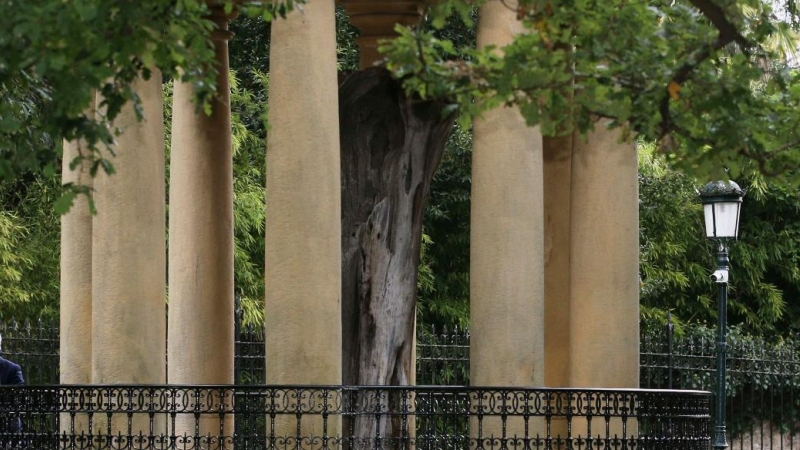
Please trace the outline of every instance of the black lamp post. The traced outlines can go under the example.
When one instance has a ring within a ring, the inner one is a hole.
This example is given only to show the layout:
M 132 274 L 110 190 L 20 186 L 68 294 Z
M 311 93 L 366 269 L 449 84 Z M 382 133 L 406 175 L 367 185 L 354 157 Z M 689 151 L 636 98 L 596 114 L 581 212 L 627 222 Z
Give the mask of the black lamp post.
M 714 240 L 718 246 L 717 265 L 716 270 L 712 275 L 712 279 L 718 286 L 717 364 L 716 379 L 716 421 L 713 442 L 714 449 L 722 450 L 727 449 L 725 415 L 726 361 L 727 293 L 729 264 L 728 249 L 728 242 L 737 239 L 741 204 L 744 192 L 734 181 L 719 181 L 709 183 L 702 188 L 699 193 L 704 209 L 706 234 L 707 238 Z

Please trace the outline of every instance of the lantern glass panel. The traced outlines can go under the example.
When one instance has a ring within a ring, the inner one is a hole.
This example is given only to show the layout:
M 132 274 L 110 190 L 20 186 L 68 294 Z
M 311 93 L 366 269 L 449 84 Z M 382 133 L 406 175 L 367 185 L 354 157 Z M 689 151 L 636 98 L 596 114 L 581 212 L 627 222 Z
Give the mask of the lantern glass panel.
M 705 204 L 704 208 L 706 228 L 706 235 L 710 238 L 736 238 L 738 234 L 738 227 L 740 202 L 713 202 L 715 203 Z

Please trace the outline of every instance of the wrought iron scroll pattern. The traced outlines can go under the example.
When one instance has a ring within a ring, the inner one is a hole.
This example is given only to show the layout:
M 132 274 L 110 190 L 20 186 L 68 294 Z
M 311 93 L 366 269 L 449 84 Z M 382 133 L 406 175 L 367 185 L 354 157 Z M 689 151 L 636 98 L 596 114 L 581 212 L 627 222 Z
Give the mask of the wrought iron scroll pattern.
M 438 449 L 569 449 L 584 450 L 607 449 L 708 449 L 709 440 L 709 393 L 697 391 L 467 388 L 453 387 L 261 386 L 34 386 L 28 387 L 0 387 L 0 449 L 200 450 L 257 449 L 329 450 Z M 341 417 L 359 418 L 374 425 L 370 435 L 358 432 L 355 425 L 341 431 Z M 226 427 L 226 421 L 235 420 L 236 427 Z M 307 430 L 325 430 L 319 434 Z

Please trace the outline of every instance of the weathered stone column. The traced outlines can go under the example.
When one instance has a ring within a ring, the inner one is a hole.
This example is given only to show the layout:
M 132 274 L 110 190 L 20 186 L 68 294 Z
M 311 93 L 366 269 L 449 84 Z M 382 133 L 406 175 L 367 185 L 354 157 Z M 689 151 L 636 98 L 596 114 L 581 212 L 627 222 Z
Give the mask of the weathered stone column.
M 637 159 L 635 142 L 620 142 L 621 134 L 620 130 L 607 130 L 605 122 L 600 122 L 585 140 L 575 139 L 572 160 L 570 291 L 570 385 L 576 387 L 602 387 L 635 388 L 639 386 L 639 353 L 638 200 Z
M 92 216 L 86 196 L 81 195 L 76 198 L 70 211 L 61 217 L 60 304 L 60 328 L 59 351 L 60 384 L 90 384 L 92 380 Z M 62 175 L 62 183 L 92 187 L 93 179 L 89 173 L 90 165 L 84 161 L 73 170 L 69 167 L 78 155 L 89 155 L 88 144 L 82 141 L 64 141 L 63 146 Z M 61 413 L 60 432 L 72 434 L 88 433 L 88 416 L 84 414 Z M 65 395 L 71 395 L 69 402 L 76 405 L 80 405 L 80 393 L 70 391 Z M 90 110 L 86 113 L 88 117 L 94 117 L 95 95 L 92 94 Z
M 170 175 L 169 262 L 168 380 L 172 384 L 234 384 L 234 290 L 233 189 L 228 40 L 232 35 L 228 30 L 229 19 L 221 6 L 214 6 L 211 17 L 218 28 L 212 34 L 216 52 L 217 92 L 212 102 L 212 115 L 197 109 L 193 85 L 176 81 L 174 89 Z M 199 435 L 218 436 L 221 431 L 220 415 L 203 415 L 199 420 Z M 179 417 L 175 429 L 175 435 L 195 435 L 195 418 L 187 415 Z M 223 435 L 233 435 L 233 415 L 224 417 Z M 215 402 L 230 402 L 225 398 L 214 398 Z M 199 442 L 204 448 L 215 443 Z
M 485 113 L 483 118 L 474 122 L 472 182 L 470 307 L 471 313 L 471 383 L 477 385 L 538 386 L 544 381 L 543 352 L 543 300 L 544 292 L 543 269 L 543 221 L 542 138 L 537 128 L 528 127 L 517 108 L 499 108 Z M 522 24 L 516 20 L 515 13 L 496 0 L 486 4 L 480 11 L 478 29 L 478 46 L 507 44 L 515 32 L 522 31 Z
M 292 12 L 286 19 L 273 22 L 271 31 L 269 121 L 271 127 L 267 140 L 265 273 L 266 309 L 266 383 L 274 384 L 340 384 L 342 371 L 341 344 L 341 192 L 334 0 L 315 0 L 304 5 L 303 10 Z M 303 417 L 301 435 L 322 436 L 322 422 Z M 278 435 L 295 436 L 297 423 L 292 416 L 276 423 Z M 328 435 L 338 434 L 338 426 L 329 418 Z
M 475 121 L 473 138 L 470 273 L 470 312 L 471 318 L 470 379 L 472 385 L 527 386 L 541 386 L 544 380 L 544 305 L 542 139 L 538 129 L 528 127 L 517 108 L 499 108 L 485 113 L 483 119 Z M 524 30 L 514 12 L 498 0 L 492 0 L 480 9 L 478 23 L 478 46 L 493 44 L 502 47 Z M 522 421 L 510 421 L 504 429 L 498 418 L 483 422 L 483 438 L 522 436 L 524 432 Z M 538 428 L 532 427 L 530 432 L 536 433 Z
M 61 217 L 60 304 L 60 336 L 59 347 L 60 383 L 65 384 L 91 384 L 92 363 L 92 216 L 86 195 L 79 195 L 75 200 L 70 211 Z M 93 179 L 89 172 L 89 163 L 84 161 L 73 170 L 69 166 L 79 155 L 90 155 L 87 143 L 80 141 L 64 141 L 63 146 L 62 175 L 62 183 L 92 187 Z M 91 110 L 87 112 L 87 117 L 94 118 L 95 96 L 91 97 Z
M 140 97 L 144 120 L 138 121 L 131 103 L 125 106 L 112 124 L 122 132 L 116 139 L 113 162 L 116 173 L 110 176 L 99 172 L 94 181 L 97 214 L 93 221 L 92 255 L 92 384 L 162 384 L 166 382 L 165 356 L 166 348 L 165 286 L 166 282 L 165 211 L 164 181 L 165 173 L 163 126 L 162 81 L 160 72 L 154 69 L 149 80 L 137 79 L 131 87 Z M 146 440 L 143 445 L 150 445 L 149 436 L 159 435 L 165 432 L 164 416 L 149 417 L 146 412 L 129 417 L 120 411 L 113 415 L 109 424 L 103 414 L 94 414 L 94 430 L 110 430 L 111 434 L 121 434 L 119 446 L 135 445 L 124 436 L 142 434 Z M 97 113 L 102 113 L 103 107 L 100 102 Z
M 137 121 L 132 105 L 126 105 L 112 125 L 123 130 L 114 147 L 117 156 L 112 160 L 117 173 L 111 176 L 99 172 L 94 184 L 97 213 L 94 219 L 92 242 L 92 382 L 99 384 L 142 383 L 165 383 L 165 286 L 166 278 L 163 117 L 161 75 L 156 69 L 149 80 L 139 79 L 132 86 L 141 99 L 145 120 Z

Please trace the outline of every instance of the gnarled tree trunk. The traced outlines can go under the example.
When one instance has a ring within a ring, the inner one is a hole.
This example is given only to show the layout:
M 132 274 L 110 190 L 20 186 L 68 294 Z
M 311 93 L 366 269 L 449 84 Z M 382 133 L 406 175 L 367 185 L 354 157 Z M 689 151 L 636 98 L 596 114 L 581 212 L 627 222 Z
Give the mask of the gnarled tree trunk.
M 399 82 L 393 79 L 387 71 L 377 68 L 357 72 L 344 78 L 339 91 L 342 194 L 342 284 L 343 383 L 360 385 L 407 385 L 411 379 L 413 334 L 423 210 L 428 199 L 431 181 L 441 159 L 454 118 L 443 116 L 444 102 L 420 100 L 406 97 Z M 383 436 L 392 436 L 390 423 L 377 424 L 372 417 L 355 425 L 357 438 L 374 436 L 378 425 Z

